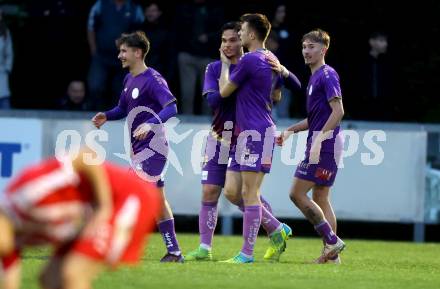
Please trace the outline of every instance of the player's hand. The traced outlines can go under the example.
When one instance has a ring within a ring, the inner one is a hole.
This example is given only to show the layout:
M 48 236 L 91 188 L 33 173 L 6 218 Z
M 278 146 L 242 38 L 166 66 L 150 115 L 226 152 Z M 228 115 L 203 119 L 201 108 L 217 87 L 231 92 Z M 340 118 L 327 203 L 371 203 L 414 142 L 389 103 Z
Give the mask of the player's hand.
M 320 160 L 320 156 L 322 145 L 323 142 L 328 139 L 333 135 L 333 130 L 329 130 L 325 132 L 320 132 L 316 135 L 314 134 L 312 138 L 312 143 L 310 151 L 309 163 L 312 164 L 318 164 Z
M 220 58 L 221 62 L 229 66 L 231 64 L 231 60 L 226 56 L 223 50 L 223 49 L 222 45 L 219 50 L 220 52 Z
M 275 141 L 278 146 L 282 146 L 284 144 L 285 132 L 283 131 L 280 135 L 276 137 Z
M 319 148 L 314 145 L 312 145 L 309 156 L 309 164 L 318 164 L 320 160 L 320 148 Z
M 92 121 L 95 127 L 99 129 L 107 120 L 106 114 L 102 112 L 98 112 L 92 119 Z
M 142 123 L 137 127 L 133 133 L 133 137 L 138 140 L 144 140 L 147 136 L 151 129 L 151 125 L 147 123 Z
M 267 55 L 266 58 L 268 62 L 271 66 L 272 70 L 273 70 L 277 73 L 283 75 L 281 76 L 286 77 L 288 76 L 288 71 L 279 61 L 279 60 L 270 55 Z M 287 73 L 287 76 L 286 75 Z
M 323 133 L 319 133 L 313 140 L 310 151 L 309 162 L 311 164 L 318 164 L 320 160 L 320 155 L 322 143 L 325 139 L 325 135 Z
M 292 135 L 294 134 L 294 131 L 285 130 L 278 136 L 277 136 L 275 141 L 278 146 L 282 146 L 287 139 Z

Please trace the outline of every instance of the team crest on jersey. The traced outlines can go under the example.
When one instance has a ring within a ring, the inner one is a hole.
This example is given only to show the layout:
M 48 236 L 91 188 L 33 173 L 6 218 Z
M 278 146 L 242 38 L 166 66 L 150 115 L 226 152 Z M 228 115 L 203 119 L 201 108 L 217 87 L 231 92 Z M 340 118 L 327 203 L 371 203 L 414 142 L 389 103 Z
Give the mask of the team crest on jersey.
M 309 95 L 311 95 L 313 91 L 313 85 L 310 85 L 309 90 Z
M 132 95 L 131 93 L 133 99 L 136 99 L 139 95 L 139 90 L 138 88 L 134 88 L 132 91 Z

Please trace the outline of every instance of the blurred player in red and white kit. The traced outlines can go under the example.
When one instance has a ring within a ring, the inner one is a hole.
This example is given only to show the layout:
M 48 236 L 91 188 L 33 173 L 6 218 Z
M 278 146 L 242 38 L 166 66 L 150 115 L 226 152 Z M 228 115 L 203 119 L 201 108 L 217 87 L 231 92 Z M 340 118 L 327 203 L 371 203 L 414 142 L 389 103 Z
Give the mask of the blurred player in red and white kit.
M 44 288 L 83 289 L 90 288 L 94 278 L 107 267 L 113 268 L 120 263 L 135 263 L 142 255 L 145 238 L 155 227 L 155 221 L 160 211 L 160 196 L 155 186 L 145 183 L 135 174 L 122 167 L 106 163 L 102 165 L 88 165 L 88 160 L 93 160 L 94 153 L 83 149 L 76 158 L 52 158 L 26 169 L 11 182 L 5 192 L 0 192 L 0 256 L 1 260 L 0 273 L 0 289 L 15 289 L 20 287 L 20 253 L 23 247 L 48 244 L 54 246 L 54 252 L 40 276 L 40 285 Z

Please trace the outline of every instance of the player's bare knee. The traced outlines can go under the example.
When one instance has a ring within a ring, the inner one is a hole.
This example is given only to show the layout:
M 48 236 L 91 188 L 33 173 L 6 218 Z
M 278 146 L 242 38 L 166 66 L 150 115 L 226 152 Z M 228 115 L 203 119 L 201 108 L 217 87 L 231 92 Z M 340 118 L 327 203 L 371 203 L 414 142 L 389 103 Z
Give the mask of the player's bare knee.
M 259 203 L 260 201 L 259 194 L 253 191 L 243 191 L 242 194 L 242 198 L 245 205 L 254 204 Z
M 221 188 L 220 188 L 217 186 L 208 185 L 204 185 L 203 188 L 203 201 L 208 202 L 213 202 L 218 201 L 221 192 Z
M 291 192 L 289 195 L 290 200 L 296 205 L 297 205 L 297 202 L 294 194 Z
M 228 190 L 226 187 L 224 193 L 224 194 L 227 199 L 232 203 L 236 205 L 240 203 L 241 199 L 241 195 L 239 194 L 234 190 Z
M 315 187 L 313 190 L 312 197 L 313 201 L 314 201 L 319 204 L 325 204 L 329 202 L 328 188 L 324 187 L 316 186 Z
M 289 195 L 289 197 L 293 203 L 297 206 L 299 206 L 301 202 L 301 196 L 297 193 L 295 191 L 291 191 Z
M 232 203 L 237 205 L 241 200 L 241 194 L 240 189 L 234 182 L 230 183 L 226 182 L 224 189 L 224 196 Z
M 225 193 L 225 197 L 232 203 L 236 205 L 238 205 L 240 203 L 241 199 L 242 198 L 234 194 L 230 194 L 226 195 Z
M 328 203 L 328 197 L 324 195 L 316 194 L 314 193 L 312 196 L 313 201 L 317 203 L 318 204 L 323 204 Z

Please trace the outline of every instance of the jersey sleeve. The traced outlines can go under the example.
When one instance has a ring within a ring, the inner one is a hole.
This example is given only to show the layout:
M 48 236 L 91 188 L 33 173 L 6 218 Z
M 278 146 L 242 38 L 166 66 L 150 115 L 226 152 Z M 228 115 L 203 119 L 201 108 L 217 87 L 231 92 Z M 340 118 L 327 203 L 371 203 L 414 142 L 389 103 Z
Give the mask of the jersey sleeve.
M 169 89 L 167 83 L 163 77 L 159 75 L 154 75 L 154 82 L 151 89 L 152 89 L 151 94 L 160 104 L 163 108 L 170 104 L 171 103 L 176 102 L 176 99 Z
M 336 71 L 329 71 L 324 73 L 322 80 L 323 81 L 323 85 L 326 97 L 327 100 L 330 101 L 335 98 L 342 98 L 342 93 L 341 91 L 339 77 Z
M 203 89 L 203 93 L 201 94 L 205 95 L 210 92 L 220 91 L 219 90 L 218 80 L 219 76 L 215 72 L 214 65 L 215 64 L 212 63 L 208 64 L 205 71 L 205 75 Z

